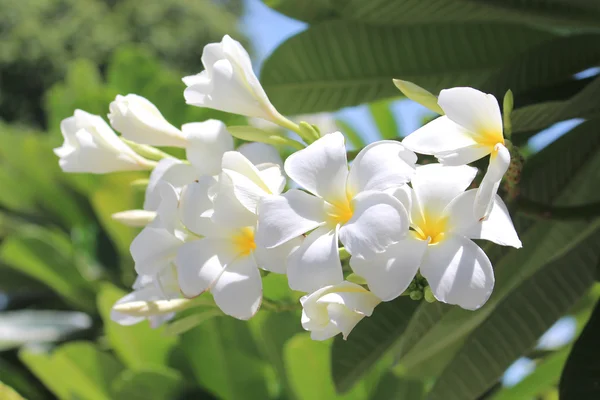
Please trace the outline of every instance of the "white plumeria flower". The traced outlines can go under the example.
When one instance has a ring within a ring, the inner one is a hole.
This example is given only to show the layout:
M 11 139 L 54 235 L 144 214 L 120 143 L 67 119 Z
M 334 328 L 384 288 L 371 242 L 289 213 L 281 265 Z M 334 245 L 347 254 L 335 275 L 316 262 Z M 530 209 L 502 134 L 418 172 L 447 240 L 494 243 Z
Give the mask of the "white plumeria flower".
M 300 301 L 303 307 L 301 323 L 304 329 L 311 332 L 311 339 L 316 340 L 326 340 L 342 332 L 344 341 L 355 326 L 366 316 L 371 316 L 374 309 L 381 301 L 378 297 L 361 286 L 350 282 L 345 281 L 338 284 L 324 287 L 308 295 L 302 297 Z
M 131 170 L 148 170 L 153 168 L 156 163 L 141 157 L 121 140 L 104 120 L 100 117 L 81 110 L 75 110 L 74 115 L 61 121 L 61 131 L 65 141 L 62 146 L 54 149 L 54 153 L 60 158 L 59 164 L 64 172 L 94 173 L 99 174 Z
M 446 115 L 433 120 L 404 139 L 403 144 L 408 148 L 418 153 L 433 155 L 443 164 L 454 166 L 467 164 L 491 154 L 489 168 L 478 189 L 474 206 L 474 212 L 477 219 L 487 219 L 493 207 L 495 197 L 502 178 L 510 164 L 510 152 L 505 146 L 502 117 L 499 105 L 494 95 L 484 93 L 470 87 L 458 87 L 441 91 L 437 102 Z
M 165 119 L 156 106 L 144 97 L 134 94 L 129 94 L 125 96 L 117 95 L 115 100 L 110 103 L 108 118 L 113 128 L 121 133 L 124 138 L 138 143 L 156 146 L 164 146 L 185 147 L 187 143 L 186 139 L 183 133 Z
M 324 286 L 343 282 L 342 268 L 338 250 L 338 236 L 351 255 L 364 256 L 383 251 L 387 246 L 400 240 L 406 235 L 408 228 L 408 216 L 404 206 L 385 190 L 405 184 L 414 175 L 416 155 L 396 141 L 380 141 L 367 146 L 358 154 L 349 170 L 346 155 L 344 137 L 339 131 L 324 136 L 307 147 L 291 155 L 285 162 L 285 170 L 288 176 L 314 196 L 303 191 L 293 189 L 280 196 L 267 196 L 262 199 L 258 207 L 259 225 L 257 233 L 257 244 L 271 249 L 312 230 L 302 245 L 288 259 L 288 277 L 290 288 L 310 293 Z
M 173 300 L 181 297 L 176 279 L 175 270 L 172 268 L 163 271 L 158 275 L 154 276 L 144 275 L 139 275 L 133 285 L 134 290 L 117 301 L 114 306 L 125 305 L 140 302 L 147 302 L 165 300 Z M 124 313 L 113 309 L 110 314 L 111 320 L 121 325 L 128 326 L 136 324 L 145 320 L 149 321 L 152 328 L 158 327 L 175 316 L 174 312 L 163 313 L 158 312 L 154 315 L 141 316 Z
M 247 52 L 240 43 L 225 35 L 220 43 L 212 43 L 205 46 L 201 59 L 205 70 L 196 75 L 184 77 L 183 81 L 187 87 L 184 93 L 185 100 L 189 104 L 201 107 L 206 107 L 250 117 L 257 117 L 276 122 L 283 118 L 270 102 L 258 79 L 252 69 L 251 61 Z
M 259 309 L 262 299 L 262 283 L 259 268 L 278 273 L 285 273 L 286 260 L 292 250 L 298 246 L 300 239 L 296 239 L 274 249 L 267 249 L 257 245 L 254 239 L 257 217 L 240 204 L 235 205 L 235 196 L 230 192 L 222 195 L 221 190 L 234 190 L 231 186 L 219 185 L 219 191 L 214 202 L 228 201 L 233 216 L 240 211 L 244 211 L 242 218 L 232 217 L 227 225 L 214 224 L 208 217 L 213 211 L 199 205 L 205 204 L 209 196 L 206 188 L 195 182 L 183 188 L 180 204 L 181 219 L 186 228 L 201 239 L 184 243 L 177 252 L 176 262 L 180 288 L 186 297 L 197 296 L 206 291 L 210 291 L 217 305 L 225 314 L 244 320 L 251 318 Z
M 494 285 L 494 275 L 491 263 L 484 251 L 470 239 L 484 239 L 502 245 L 520 248 L 521 244 L 505 205 L 499 196 L 495 196 L 492 210 L 487 220 L 478 221 L 472 212 L 476 197 L 476 189 L 466 191 L 476 174 L 477 169 L 469 166 L 444 166 L 440 164 L 432 164 L 418 167 L 412 182 L 412 189 L 407 186 L 398 189 L 395 194 L 410 211 L 410 222 L 412 230 L 406 238 L 390 246 L 383 252 L 367 258 L 352 257 L 349 264 L 355 273 L 365 278 L 371 291 L 385 301 L 394 299 L 407 289 L 418 270 L 427 280 L 436 299 L 442 302 L 458 305 L 466 309 L 475 310 L 482 306 L 490 296 Z

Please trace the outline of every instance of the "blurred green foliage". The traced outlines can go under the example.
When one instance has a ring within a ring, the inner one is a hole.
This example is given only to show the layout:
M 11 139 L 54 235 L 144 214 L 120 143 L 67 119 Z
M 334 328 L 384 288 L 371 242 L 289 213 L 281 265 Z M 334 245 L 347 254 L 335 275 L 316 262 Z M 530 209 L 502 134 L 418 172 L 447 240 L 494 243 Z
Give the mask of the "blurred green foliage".
M 208 0 L 149 0 L 145 1 L 127 0 L 2 0 L 0 4 L 0 117 L 8 122 L 18 121 L 40 127 L 46 126 L 45 110 L 43 106 L 43 96 L 50 86 L 64 77 L 71 61 L 82 57 L 97 65 L 103 73 L 113 53 L 126 44 L 137 43 L 168 65 L 181 73 L 195 73 L 201 70 L 200 58 L 203 46 L 207 43 L 220 40 L 225 33 L 234 35 L 237 31 L 237 20 L 243 11 L 242 0 L 231 0 L 219 2 Z

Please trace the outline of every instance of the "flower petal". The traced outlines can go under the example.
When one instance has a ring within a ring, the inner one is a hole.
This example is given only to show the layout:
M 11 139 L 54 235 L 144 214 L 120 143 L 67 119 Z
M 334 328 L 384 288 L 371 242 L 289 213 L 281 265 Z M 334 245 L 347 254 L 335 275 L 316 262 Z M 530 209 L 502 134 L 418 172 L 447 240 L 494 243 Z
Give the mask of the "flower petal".
M 209 195 L 214 185 L 220 185 L 213 176 L 204 176 L 184 187 L 181 193 L 179 204 L 179 217 L 183 225 L 190 231 L 199 236 L 213 236 L 215 225 L 212 221 L 213 209 L 213 203 Z
M 256 215 L 245 207 L 236 196 L 234 186 L 230 177 L 226 173 L 222 173 L 219 179 L 217 186 L 216 194 L 213 199 L 214 209 L 212 216 L 212 220 L 214 224 L 221 225 L 228 228 L 237 228 L 247 226 L 255 226 L 257 219 Z
M 396 243 L 391 245 L 383 252 L 368 258 L 367 259 L 353 256 L 350 260 L 350 266 L 355 273 L 366 280 L 370 291 L 375 295 L 384 301 L 390 301 L 401 295 L 408 287 L 417 273 L 429 242 L 417 239 L 410 233 L 406 238 Z
M 147 226 L 135 237 L 130 246 L 130 251 L 135 264 L 135 269 L 138 274 L 155 275 L 159 273 L 162 269 L 167 268 L 174 259 L 180 246 L 183 242 L 165 229 L 149 226 Z
M 149 286 L 134 291 L 117 300 L 116 305 L 140 301 L 153 301 L 162 300 L 160 292 L 155 286 Z M 111 320 L 123 326 L 130 326 L 139 323 L 147 318 L 143 316 L 133 316 L 113 310 L 111 310 L 110 315 Z
M 159 161 L 157 165 L 151 173 L 148 185 L 145 192 L 144 209 L 150 211 L 156 211 L 161 201 L 159 186 L 159 182 L 167 182 L 177 189 L 181 189 L 184 186 L 194 181 L 198 175 L 197 171 L 190 165 L 182 163 L 181 161 L 173 158 L 166 158 Z
M 436 157 L 440 163 L 450 166 L 457 166 L 469 164 L 484 157 L 490 153 L 490 147 L 478 144 L 436 154 Z
M 253 258 L 251 257 L 241 257 L 231 262 L 225 269 L 211 289 L 215 302 L 220 309 L 226 314 L 242 320 L 249 320 L 258 310 L 262 300 L 262 283 L 260 273 Z
M 449 304 L 456 304 L 468 310 L 475 310 L 481 307 L 487 300 L 492 292 L 494 284 L 494 275 L 491 263 L 484 251 L 472 241 L 459 235 L 447 234 L 443 240 L 434 245 L 429 246 L 420 268 L 422 274 L 427 280 L 436 299 Z
M 495 136 L 498 142 L 503 143 L 503 131 L 502 118 L 498 102 L 494 96 L 469 87 L 456 87 L 450 89 L 442 90 L 438 98 L 438 103 L 444 111 L 448 118 L 478 136 L 486 136 L 491 135 Z
M 511 159 L 509 150 L 501 144 L 495 145 L 495 152 L 491 155 L 488 169 L 477 191 L 474 207 L 474 214 L 477 219 L 484 219 L 488 218 L 494 204 L 495 197 L 502 179 L 510 164 Z
M 297 249 L 302 243 L 304 237 L 300 236 L 284 243 L 276 247 L 269 249 L 259 246 L 255 249 L 254 254 L 256 260 L 259 267 L 268 271 L 283 274 L 285 274 L 287 270 L 287 259 L 291 253 Z
M 368 191 L 361 193 L 352 200 L 353 217 L 340 228 L 340 240 L 351 255 L 359 257 L 366 257 L 381 252 L 391 244 L 400 241 L 406 234 L 409 227 L 409 221 L 407 212 L 402 204 L 390 194 L 381 192 Z
M 346 203 L 346 184 L 348 173 L 348 167 L 344 137 L 339 131 L 325 135 L 307 147 L 289 156 L 285 162 L 285 171 L 289 177 L 305 189 L 331 203 Z
M 337 229 L 331 229 L 327 227 L 321 227 L 316 229 L 308 235 L 300 247 L 289 256 L 287 273 L 289 285 L 291 289 L 307 292 L 311 292 L 328 285 L 336 284 L 343 281 L 342 267 L 338 251 L 338 240 Z
M 222 273 L 227 265 L 235 259 L 236 255 L 232 245 L 226 240 L 215 238 L 205 238 L 199 240 L 188 242 L 182 245 L 177 253 L 176 262 L 179 285 L 183 294 L 187 297 L 194 297 L 211 288 Z
M 206 121 L 186 124 L 182 125 L 182 131 L 188 142 L 186 149 L 186 156 L 188 160 L 196 169 L 200 175 L 218 175 L 221 170 L 221 163 L 224 152 L 233 150 L 234 145 L 233 138 L 226 128 L 225 124 L 220 121 L 211 119 Z
M 450 120 L 447 116 L 441 116 L 423 126 L 412 133 L 402 140 L 402 144 L 407 148 L 417 153 L 431 155 L 437 155 L 444 152 L 452 151 L 477 144 L 471 133 L 459 125 Z
M 400 143 L 396 141 L 381 141 L 372 143 L 361 150 L 352 163 L 348 177 L 347 192 L 355 194 L 369 190 L 382 191 L 395 186 L 399 186 L 406 183 L 411 179 L 415 172 L 415 164 L 417 160 L 417 156 L 411 151 L 407 149 Z
M 246 157 L 252 164 L 257 165 L 265 163 L 278 164 L 283 170 L 283 161 L 279 152 L 275 147 L 264 143 L 254 142 L 249 143 L 245 143 L 238 147 L 236 150 Z
M 473 189 L 465 192 L 454 199 L 448 206 L 445 212 L 449 217 L 448 224 L 450 231 L 463 235 L 472 239 L 481 239 L 488 240 L 500 245 L 511 246 L 517 248 L 521 248 L 522 244 L 515 229 L 510 215 L 502 199 L 496 194 L 491 212 L 486 220 L 481 221 L 475 218 L 473 211 L 477 190 Z
M 263 198 L 259 204 L 258 209 L 258 213 L 259 221 L 255 239 L 258 246 L 262 246 L 268 248 L 273 248 L 317 227 L 323 224 L 326 218 L 325 208 L 325 204 L 323 200 L 300 190 L 293 189 L 280 196 L 268 196 Z
M 441 217 L 444 209 L 456 196 L 463 192 L 472 182 L 477 172 L 476 168 L 468 166 L 446 166 L 439 164 L 429 164 L 417 167 L 417 172 L 411 183 L 421 208 L 421 212 L 426 213 L 430 218 L 434 217 L 437 218 Z

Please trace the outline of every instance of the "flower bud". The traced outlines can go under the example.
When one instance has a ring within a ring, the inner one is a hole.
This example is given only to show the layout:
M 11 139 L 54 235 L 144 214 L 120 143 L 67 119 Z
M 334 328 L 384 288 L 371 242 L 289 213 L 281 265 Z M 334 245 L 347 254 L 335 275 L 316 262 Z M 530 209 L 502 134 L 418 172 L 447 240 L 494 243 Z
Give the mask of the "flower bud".
M 184 137 L 181 131 L 169 123 L 162 115 L 156 106 L 143 97 L 133 94 L 129 94 L 125 96 L 117 95 L 116 99 L 110 104 L 110 111 L 108 117 L 113 128 L 120 132 L 124 138 L 138 143 L 156 146 L 164 146 L 185 147 L 187 142 Z
M 301 323 L 304 329 L 311 332 L 311 339 L 316 340 L 325 340 L 338 334 L 342 333 L 345 340 L 357 323 L 363 318 L 372 314 L 373 310 L 381 301 L 378 297 L 359 285 L 346 281 L 336 285 L 327 286 L 301 298 L 300 301 L 303 307 Z
M 101 117 L 93 115 L 81 110 L 75 110 L 74 116 L 64 119 L 61 123 L 61 131 L 65 141 L 62 146 L 54 149 L 54 153 L 60 157 L 59 164 L 64 172 L 94 173 L 98 174 L 130 170 L 150 170 L 157 164 L 140 156 L 122 141 Z
M 134 227 L 143 227 L 150 223 L 156 217 L 156 212 L 152 211 L 140 210 L 128 210 L 126 211 L 118 212 L 111 215 L 112 219 L 121 223 L 127 226 Z

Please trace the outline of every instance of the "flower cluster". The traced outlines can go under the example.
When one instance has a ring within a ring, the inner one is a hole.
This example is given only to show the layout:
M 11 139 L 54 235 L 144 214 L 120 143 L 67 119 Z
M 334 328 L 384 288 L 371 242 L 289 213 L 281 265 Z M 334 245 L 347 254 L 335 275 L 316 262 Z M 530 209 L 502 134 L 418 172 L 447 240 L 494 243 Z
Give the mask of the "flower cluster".
M 154 327 L 171 318 L 189 299 L 209 291 L 221 312 L 239 319 L 250 319 L 263 302 L 262 277 L 265 273 L 286 274 L 290 289 L 308 293 L 299 300 L 303 309 L 301 324 L 318 341 L 342 333 L 344 339 L 361 319 L 372 314 L 379 302 L 392 300 L 418 286 L 439 301 L 474 310 L 485 304 L 495 284 L 491 261 L 473 239 L 483 239 L 505 246 L 521 247 L 507 208 L 496 192 L 510 162 L 499 105 L 494 97 L 470 88 L 455 88 L 441 91 L 436 106 L 444 114 L 400 141 L 386 140 L 369 144 L 349 161 L 344 135 L 338 131 L 321 134 L 317 126 L 302 122 L 298 125 L 281 115 L 270 102 L 252 70 L 248 54 L 239 43 L 225 35 L 222 41 L 204 47 L 202 73 L 184 78 L 186 103 L 269 121 L 298 134 L 304 143 L 293 140 L 284 132 L 265 132 L 254 126 L 229 128 L 217 120 L 184 124 L 180 129 L 170 124 L 150 101 L 137 95 L 118 96 L 110 105 L 109 120 L 119 137 L 101 117 L 78 110 L 61 124 L 65 144 L 55 151 L 65 172 L 106 173 L 127 170 L 151 170 L 142 210 L 128 210 L 114 215 L 115 220 L 143 228 L 130 247 L 138 276 L 132 292 L 115 304 L 112 319 L 127 326 L 148 318 Z M 490 167 L 477 189 L 470 189 L 479 170 L 467 164 L 490 154 Z M 184 148 L 187 160 L 180 160 L 152 146 Z M 283 162 L 277 149 L 269 144 L 288 145 L 296 150 Z M 435 156 L 440 163 L 418 166 L 416 153 Z M 236 148 L 234 136 L 252 141 Z M 367 285 L 345 280 L 351 272 Z

